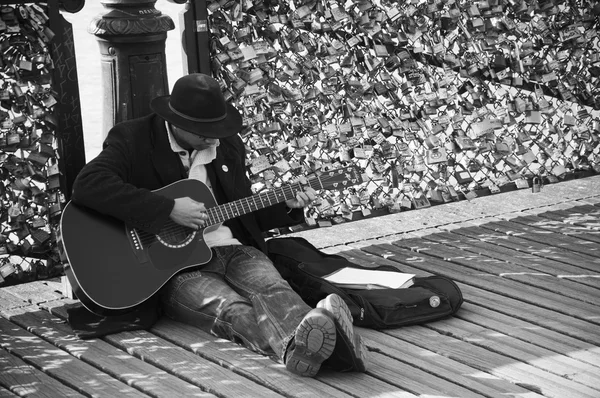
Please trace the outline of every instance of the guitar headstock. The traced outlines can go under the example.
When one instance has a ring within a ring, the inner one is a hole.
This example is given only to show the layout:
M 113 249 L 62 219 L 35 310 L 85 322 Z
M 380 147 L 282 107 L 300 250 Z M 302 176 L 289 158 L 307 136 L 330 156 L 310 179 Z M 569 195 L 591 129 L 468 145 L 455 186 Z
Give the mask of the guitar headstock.
M 354 165 L 350 165 L 338 169 L 326 171 L 314 178 L 318 181 L 314 184 L 316 189 L 341 189 L 362 183 L 363 181 L 361 172 L 358 166 Z

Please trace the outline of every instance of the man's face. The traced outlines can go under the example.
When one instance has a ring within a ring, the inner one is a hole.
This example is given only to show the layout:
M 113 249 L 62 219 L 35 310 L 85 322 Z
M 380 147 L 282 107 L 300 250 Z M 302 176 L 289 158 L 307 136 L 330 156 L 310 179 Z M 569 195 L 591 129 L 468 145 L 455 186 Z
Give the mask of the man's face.
M 171 124 L 172 131 L 175 139 L 183 148 L 188 149 L 192 149 L 201 150 L 216 146 L 219 144 L 219 139 L 213 138 L 203 137 L 193 133 L 189 132 Z

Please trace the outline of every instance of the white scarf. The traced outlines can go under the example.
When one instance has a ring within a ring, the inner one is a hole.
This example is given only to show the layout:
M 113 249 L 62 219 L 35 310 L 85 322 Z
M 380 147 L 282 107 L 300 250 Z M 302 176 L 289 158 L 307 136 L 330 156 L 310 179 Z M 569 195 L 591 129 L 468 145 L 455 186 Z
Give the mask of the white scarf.
M 208 180 L 205 165 L 213 161 L 216 157 L 217 145 L 200 151 L 196 150 L 193 151 L 190 157 L 191 161 L 191 164 L 188 175 L 188 178 L 192 179 L 196 179 L 208 185 Z
M 194 150 L 190 156 L 188 151 L 181 147 L 174 137 L 169 124 L 167 123 L 168 138 L 170 143 L 171 148 L 174 152 L 178 153 L 188 173 L 188 178 L 196 179 L 208 185 L 208 180 L 205 165 L 213 161 L 216 157 L 217 147 L 219 143 L 215 146 L 210 147 L 203 150 Z

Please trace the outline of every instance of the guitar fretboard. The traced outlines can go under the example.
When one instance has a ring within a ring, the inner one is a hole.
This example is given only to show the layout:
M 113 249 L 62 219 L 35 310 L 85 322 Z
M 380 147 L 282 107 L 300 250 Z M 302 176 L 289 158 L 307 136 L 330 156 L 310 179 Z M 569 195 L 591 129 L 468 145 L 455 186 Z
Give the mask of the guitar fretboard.
M 249 213 L 292 199 L 296 197 L 297 192 L 304 190 L 303 186 L 299 183 L 274 188 L 268 191 L 259 193 L 252 196 L 240 199 L 235 201 L 220 205 L 207 209 L 207 213 L 209 217 L 207 226 L 215 225 L 236 217 Z M 324 188 L 318 177 L 312 177 L 307 180 L 309 186 L 316 190 Z

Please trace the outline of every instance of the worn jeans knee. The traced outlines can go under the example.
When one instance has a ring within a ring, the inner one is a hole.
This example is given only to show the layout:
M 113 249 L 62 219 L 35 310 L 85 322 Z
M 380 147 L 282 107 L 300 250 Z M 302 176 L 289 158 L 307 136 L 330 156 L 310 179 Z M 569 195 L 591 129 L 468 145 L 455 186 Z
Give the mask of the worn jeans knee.
M 247 246 L 236 246 L 234 251 L 229 254 L 225 280 L 231 285 L 243 296 L 250 300 L 257 315 L 258 324 L 263 334 L 268 340 L 273 351 L 281 358 L 291 336 L 302 319 L 311 308 L 307 305 L 281 276 L 269 258 L 262 252 L 255 248 Z
M 268 342 L 262 335 L 257 323 L 255 312 L 250 301 L 241 296 L 224 281 L 222 276 L 216 273 L 197 270 L 176 275 L 163 290 L 163 303 L 166 314 L 172 319 L 192 325 L 221 338 L 227 339 L 243 345 L 255 351 L 265 355 L 271 355 L 272 351 Z

